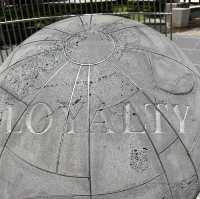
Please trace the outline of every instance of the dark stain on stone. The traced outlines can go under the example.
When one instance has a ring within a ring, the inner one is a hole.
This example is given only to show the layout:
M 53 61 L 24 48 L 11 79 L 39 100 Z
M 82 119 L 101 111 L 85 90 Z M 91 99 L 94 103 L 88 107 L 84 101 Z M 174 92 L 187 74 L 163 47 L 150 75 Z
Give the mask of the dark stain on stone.
M 77 104 L 81 101 L 82 97 L 81 95 L 80 98 L 75 100 L 72 104 L 72 105 L 76 105 Z
M 131 146 L 130 157 L 130 167 L 136 171 L 137 172 L 142 173 L 148 169 L 149 167 L 149 162 L 147 153 L 148 149 L 145 147 L 141 148 L 138 148 L 136 149 Z

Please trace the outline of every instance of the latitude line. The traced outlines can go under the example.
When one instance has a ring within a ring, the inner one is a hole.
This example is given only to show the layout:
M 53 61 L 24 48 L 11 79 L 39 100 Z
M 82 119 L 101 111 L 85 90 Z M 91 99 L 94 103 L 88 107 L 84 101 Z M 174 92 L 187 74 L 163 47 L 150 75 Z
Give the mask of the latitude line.
M 39 52 L 35 54 L 31 55 L 21 59 L 10 65 L 10 64 L 12 60 L 11 59 L 8 65 L 8 67 L 7 67 L 3 70 L 0 72 L 0 76 L 12 67 L 17 64 L 28 59 L 42 54 L 48 52 L 48 50 L 44 50 L 44 51 Z M 61 40 L 52 40 L 56 42 L 59 41 L 63 41 Z M 51 49 L 50 53 L 52 51 Z M 32 41 L 31 43 L 33 43 Z M 18 46 L 17 48 L 19 48 Z
M 53 195 L 47 196 L 49 195 L 45 195 L 41 196 L 43 195 L 30 197 L 22 198 L 25 199 L 69 199 L 76 198 L 80 199 L 80 197 L 85 197 L 83 198 L 86 199 L 84 198 L 89 196 L 88 195 L 80 194 L 73 194 L 69 195 Z
M 89 179 L 88 177 L 89 183 L 89 185 L 90 199 L 94 198 L 92 196 L 92 189 L 91 174 L 91 129 L 90 116 L 91 118 L 90 112 L 91 106 L 90 101 L 91 97 L 90 90 L 90 80 L 91 76 L 90 78 L 91 72 L 91 65 L 88 65 L 88 173 Z
M 95 194 L 92 196 L 99 196 L 112 195 L 128 191 L 134 189 L 138 188 L 150 183 L 156 179 L 162 176 L 164 174 L 160 173 L 162 174 L 159 174 L 149 179 L 148 179 L 142 183 L 128 188 L 126 189 L 117 190 L 112 192 L 102 193 L 103 194 L 99 193 L 101 194 Z
M 179 140 L 177 136 L 173 141 L 169 143 L 166 147 L 159 152 L 159 154 L 163 153 L 164 152 L 168 149 L 178 140 Z
M 11 137 L 14 131 L 14 130 L 18 123 L 21 119 L 25 113 L 28 109 L 29 107 L 38 95 L 42 90 L 56 75 L 65 67 L 68 62 L 64 64 L 54 72 L 50 78 L 42 85 L 38 91 L 38 92 L 35 93 L 34 96 L 30 102 L 29 102 L 24 110 L 17 120 L 13 126 L 12 130 L 11 131 L 6 139 L 5 143 L 3 145 L 2 149 L 0 153 L 0 160 L 1 160 L 3 153 L 4 152 L 9 140 Z
M 45 169 L 35 165 L 32 163 L 26 160 L 17 154 L 12 150 L 8 147 L 5 149 L 19 160 L 23 162 L 25 164 L 26 164 L 32 168 L 39 170 L 43 172 L 48 173 L 50 174 L 59 176 L 69 178 L 75 178 L 86 179 L 89 177 L 85 176 L 79 176 L 71 175 L 67 175 L 60 173 L 58 173 L 48 170 Z
M 139 188 L 154 181 L 156 179 L 163 175 L 164 174 L 159 174 L 155 176 L 149 179 L 148 179 L 142 183 L 128 188 L 126 189 L 117 190 L 112 192 L 101 193 L 92 195 L 92 196 L 96 197 L 94 196 L 105 196 L 112 195 L 125 192 L 131 190 Z M 79 197 L 83 196 L 81 197 L 87 197 L 91 195 L 76 195 L 75 194 L 70 196 L 66 195 L 52 195 L 52 197 L 70 197 L 74 198 Z M 41 198 L 45 196 L 34 196 L 36 197 L 24 198 L 25 199 L 43 199 Z
M 127 47 L 126 45 L 125 49 L 131 49 L 136 51 L 140 51 L 149 52 L 153 54 L 158 55 L 162 57 L 168 58 L 168 59 L 173 61 L 183 66 L 193 73 L 194 74 L 195 74 L 200 77 L 200 76 L 199 72 L 195 71 L 192 70 L 194 69 L 192 69 L 187 65 L 183 63 L 180 61 L 176 60 L 176 59 L 169 56 L 165 55 L 161 53 L 159 53 L 150 49 L 143 47 L 144 48 L 136 47 L 138 48 L 132 47 Z M 123 48 L 125 47 L 119 46 L 117 47 L 122 48 Z
M 38 40 L 25 43 L 23 43 L 20 45 L 20 49 L 21 48 L 25 46 L 29 46 L 28 45 L 40 42 L 49 42 L 49 45 L 53 45 L 54 47 L 53 43 L 54 44 L 58 42 L 62 42 L 62 40 L 58 39 L 40 39 Z M 48 51 L 47 49 L 46 51 Z
M 39 39 L 41 40 L 30 41 L 32 42 L 23 43 L 20 45 L 20 49 L 21 48 L 30 44 L 31 44 L 39 42 L 55 42 L 55 43 L 63 40 L 55 39 L 56 40 L 50 39 Z
M 184 92 L 184 91 L 182 92 L 174 93 L 173 89 L 172 91 L 159 87 L 160 90 L 169 94 L 174 95 L 178 95 L 176 96 L 181 95 L 186 95 L 192 92 L 193 88 L 194 89 L 195 84 L 193 81 L 193 84 L 191 88 L 192 89 L 187 90 L 189 91 Z M 150 54 L 148 51 L 147 55 L 144 55 L 147 57 L 149 64 L 151 68 L 152 75 L 155 83 L 156 85 L 156 80 L 155 82 L 156 77 L 154 76 L 156 76 L 153 68 L 152 61 L 152 60 L 149 54 Z M 178 82 L 176 81 L 175 85 L 177 85 Z M 181 63 L 180 65 L 182 65 Z M 194 74 L 193 75 L 194 77 Z
M 30 44 L 42 41 L 47 41 L 52 42 L 56 41 L 54 42 L 63 41 L 61 40 L 38 40 L 34 41 L 25 43 L 24 42 L 16 47 L 12 52 L 12 54 L 8 64 L 8 67 L 6 68 L 10 68 L 10 66 L 12 66 L 16 63 L 18 62 L 18 61 L 11 65 L 10 64 L 12 62 L 13 58 L 16 53 L 17 50 L 22 48 L 22 47 L 27 45 Z M 30 57 L 32 56 L 28 56 L 27 58 Z M 36 53 L 36 55 L 38 54 L 40 53 Z M 25 58 L 21 60 L 27 59 Z M 20 59 L 19 61 L 21 61 Z
M 113 31 L 107 32 L 105 33 L 110 34 L 115 33 L 120 31 L 132 28 L 137 28 L 139 26 L 145 26 L 143 25 L 131 25 L 133 26 L 129 26 L 123 27 Z
M 82 68 L 81 64 L 78 71 L 78 72 L 76 76 L 76 79 L 75 79 L 72 91 L 69 102 L 67 111 L 67 115 L 65 115 L 65 116 L 66 126 L 67 124 L 70 113 L 70 109 L 73 97 L 77 83 L 80 73 L 80 72 Z M 63 132 L 61 136 L 61 139 L 59 145 L 57 158 L 56 165 L 56 172 L 58 173 L 60 161 L 61 151 L 64 140 L 65 132 Z
M 53 28 L 45 27 L 42 29 L 47 30 L 52 30 L 57 31 L 64 34 L 69 35 L 73 35 L 75 33 L 66 32 L 56 28 Z
M 11 96 L 16 100 L 19 102 L 20 102 L 26 106 L 28 106 L 28 104 L 21 99 L 17 97 L 19 96 L 17 96 L 13 94 L 9 91 L 1 86 L 0 85 L 0 89 L 4 91 L 6 93 Z

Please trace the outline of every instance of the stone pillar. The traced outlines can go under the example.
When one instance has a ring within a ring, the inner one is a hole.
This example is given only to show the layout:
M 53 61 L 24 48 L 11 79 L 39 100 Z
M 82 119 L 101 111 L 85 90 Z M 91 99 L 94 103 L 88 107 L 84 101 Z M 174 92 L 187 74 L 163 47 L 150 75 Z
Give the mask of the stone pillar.
M 175 27 L 179 28 L 186 27 L 189 25 L 190 9 L 191 8 L 173 8 L 172 11 L 172 15 L 173 27 Z

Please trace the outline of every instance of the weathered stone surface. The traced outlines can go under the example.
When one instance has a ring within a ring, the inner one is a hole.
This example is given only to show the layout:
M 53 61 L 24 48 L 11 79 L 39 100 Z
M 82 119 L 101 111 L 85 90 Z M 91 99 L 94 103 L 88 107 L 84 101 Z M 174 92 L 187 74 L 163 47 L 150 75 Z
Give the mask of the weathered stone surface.
M 198 72 L 175 44 L 146 26 L 127 19 L 114 16 L 88 15 L 63 20 L 47 27 L 33 35 L 25 41 L 13 52 L 0 69 L 0 199 L 7 199 L 123 199 L 194 199 L 200 189 L 199 182 L 200 173 L 199 169 L 200 161 L 199 157 L 200 143 L 199 135 L 200 125 L 200 84 Z

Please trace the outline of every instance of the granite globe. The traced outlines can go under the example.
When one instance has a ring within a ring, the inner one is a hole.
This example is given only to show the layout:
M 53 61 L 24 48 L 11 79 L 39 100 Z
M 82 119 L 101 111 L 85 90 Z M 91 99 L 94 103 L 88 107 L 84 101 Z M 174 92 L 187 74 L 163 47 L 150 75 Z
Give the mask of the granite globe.
M 65 19 L 45 27 L 28 38 L 15 49 L 0 68 L 0 199 L 134 199 L 194 199 L 200 190 L 199 182 L 200 172 L 200 85 L 199 72 L 177 46 L 164 36 L 143 24 L 138 23 L 132 20 L 115 16 L 103 15 L 85 15 Z

